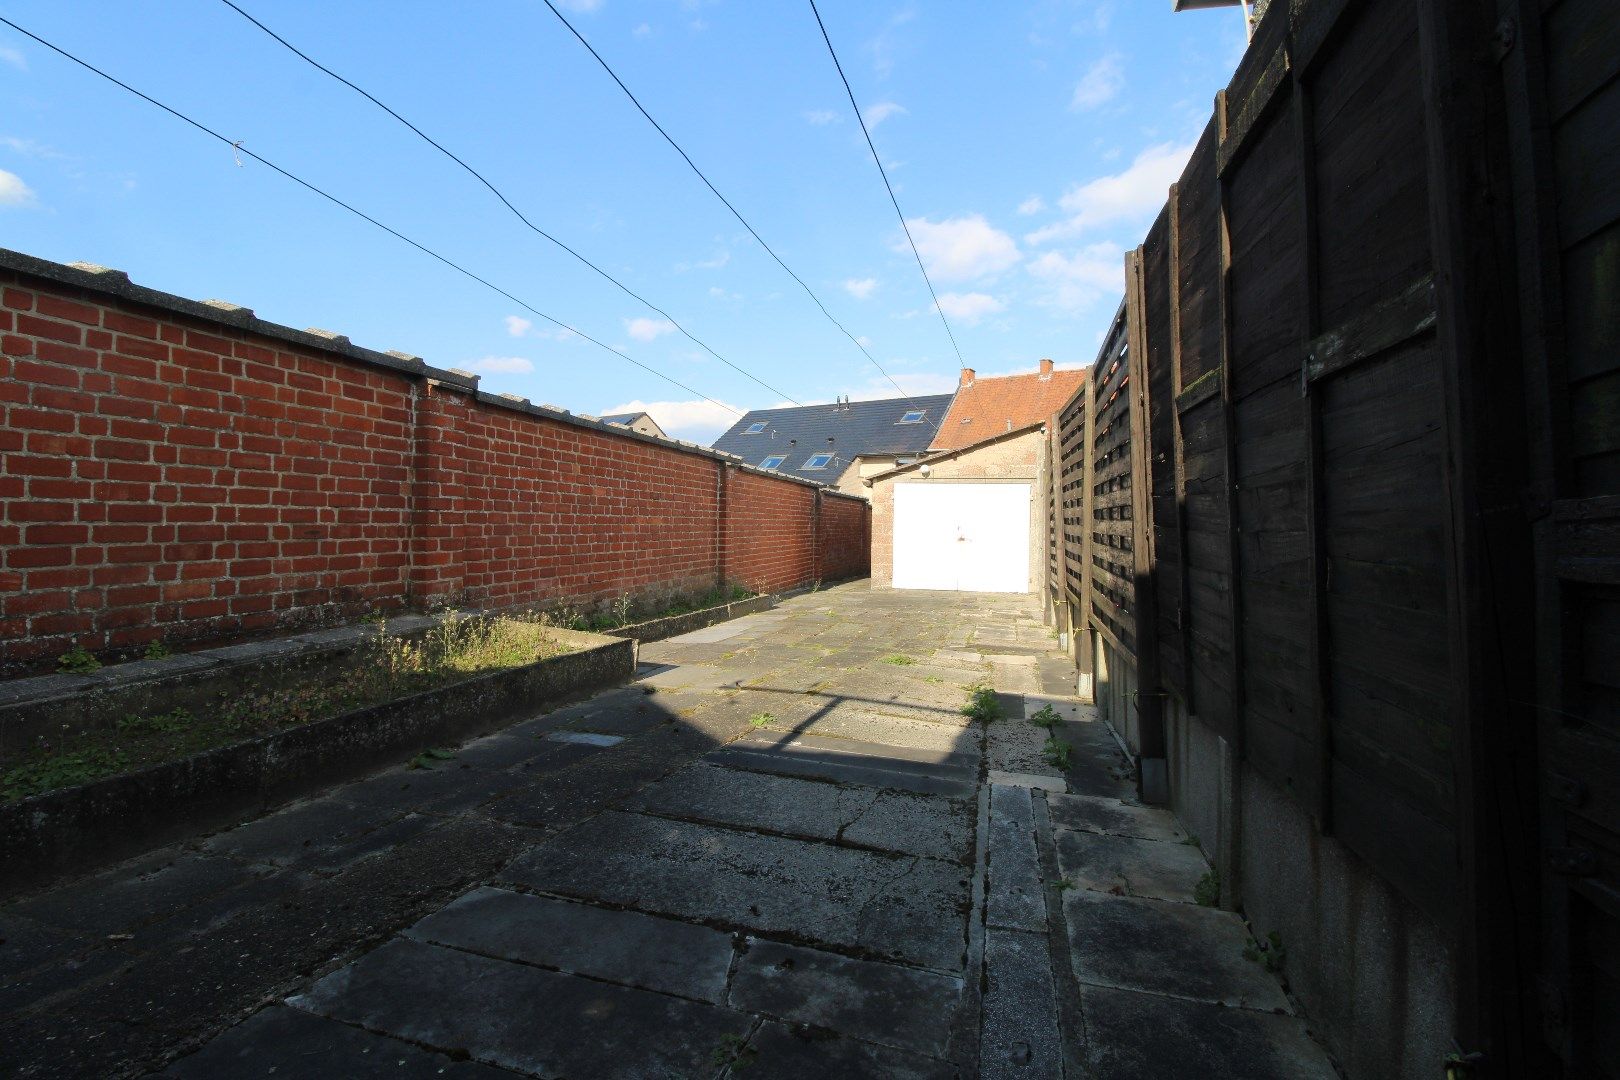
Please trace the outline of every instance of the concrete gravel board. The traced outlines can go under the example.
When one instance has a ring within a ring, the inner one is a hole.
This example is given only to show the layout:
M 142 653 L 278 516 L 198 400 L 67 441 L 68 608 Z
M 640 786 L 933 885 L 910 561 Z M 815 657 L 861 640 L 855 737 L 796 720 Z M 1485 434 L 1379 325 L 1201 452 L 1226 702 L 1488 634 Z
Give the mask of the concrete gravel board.
M 440 1050 L 463 1051 L 479 1061 L 537 1075 L 635 1078 L 707 1074 L 714 1052 L 729 1038 L 743 1038 L 752 1024 L 747 1016 L 714 1006 L 397 938 L 318 982 L 310 991 L 288 1000 L 295 1007 Z
M 695 924 L 481 886 L 405 931 L 406 938 L 448 946 L 498 959 L 513 960 L 654 991 L 716 1003 L 722 1001 L 733 952 L 732 935 Z
M 1154 992 L 1230 1006 L 1289 1011 L 1289 1004 L 1275 978 L 1258 963 L 1244 958 L 1243 951 L 1253 943 L 1246 927 L 1236 914 L 1190 904 L 1111 895 L 1084 889 L 1070 889 L 1062 897 L 1074 975 L 1081 983 Z
M 625 813 L 609 811 L 519 857 L 505 872 L 506 880 L 545 891 L 630 906 L 642 911 L 704 920 L 766 933 L 788 933 L 940 970 L 955 971 L 961 967 L 969 889 L 966 870 L 960 865 L 920 857 L 900 856 Z
M 946 1054 L 954 1011 L 961 997 L 962 978 L 885 963 L 854 959 L 823 951 L 773 942 L 753 940 L 738 961 L 728 998 L 732 1008 L 821 1027 L 865 1040 L 940 1057 Z

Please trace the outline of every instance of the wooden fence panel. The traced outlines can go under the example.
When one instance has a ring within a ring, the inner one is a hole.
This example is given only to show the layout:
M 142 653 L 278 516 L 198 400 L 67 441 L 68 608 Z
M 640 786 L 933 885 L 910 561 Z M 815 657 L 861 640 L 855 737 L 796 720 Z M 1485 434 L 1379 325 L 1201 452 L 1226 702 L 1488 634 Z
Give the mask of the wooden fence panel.
M 1088 619 L 1126 654 L 1135 658 L 1137 632 L 1131 438 L 1132 426 L 1128 310 L 1123 304 L 1093 370 L 1090 393 L 1089 469 L 1090 497 L 1088 592 L 1084 597 Z
M 1145 308 L 1143 322 L 1145 353 L 1137 370 L 1145 372 L 1147 398 L 1146 452 L 1150 505 L 1149 521 L 1144 524 L 1152 546 L 1152 577 L 1145 585 L 1153 590 L 1160 688 L 1186 700 L 1188 686 L 1183 628 L 1185 582 L 1178 465 L 1180 452 L 1175 420 L 1177 380 L 1176 348 L 1173 331 L 1172 216 L 1175 204 L 1174 195 L 1146 236 L 1142 250 L 1142 292 Z
M 1426 910 L 1444 921 L 1455 915 L 1456 874 L 1452 745 L 1454 670 L 1450 649 L 1447 499 L 1443 410 L 1431 269 L 1424 111 L 1408 104 L 1423 99 L 1416 10 L 1407 0 L 1373 0 L 1346 16 L 1310 71 L 1303 91 L 1310 101 L 1304 135 L 1312 151 L 1315 250 L 1312 342 L 1306 347 L 1306 377 L 1317 424 L 1317 537 L 1321 570 L 1321 662 L 1331 754 L 1329 813 L 1334 832 Z
M 1179 353 L 1180 384 L 1174 396 L 1182 449 L 1182 499 L 1186 611 L 1183 628 L 1188 661 L 1188 703 L 1200 720 L 1229 740 L 1236 734 L 1232 642 L 1233 633 L 1227 425 L 1222 381 L 1222 256 L 1219 187 L 1216 175 L 1217 137 L 1213 119 L 1198 141 L 1177 186 L 1174 263 L 1176 300 L 1175 328 Z
M 1219 157 L 1228 164 L 1222 178 L 1229 243 L 1229 363 L 1234 447 L 1233 506 L 1237 527 L 1241 619 L 1236 640 L 1241 662 L 1245 753 L 1253 766 L 1315 813 L 1321 798 L 1321 742 L 1311 703 L 1314 699 L 1310 669 L 1311 566 L 1308 548 L 1307 413 L 1300 391 L 1300 347 L 1303 337 L 1305 250 L 1298 183 L 1303 161 L 1293 125 L 1276 101 L 1289 93 L 1285 84 L 1261 102 L 1261 85 L 1272 62 L 1245 65 L 1255 82 L 1244 83 L 1245 68 L 1226 94 L 1228 116 Z M 1264 56 L 1265 42 L 1257 37 L 1250 56 Z M 1274 56 L 1286 50 L 1281 41 L 1270 47 Z

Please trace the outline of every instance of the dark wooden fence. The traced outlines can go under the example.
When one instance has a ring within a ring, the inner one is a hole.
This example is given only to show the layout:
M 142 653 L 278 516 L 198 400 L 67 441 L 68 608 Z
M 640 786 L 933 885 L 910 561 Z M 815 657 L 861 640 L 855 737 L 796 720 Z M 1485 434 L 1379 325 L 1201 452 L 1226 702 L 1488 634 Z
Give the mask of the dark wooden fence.
M 1144 763 L 1164 752 L 1161 699 L 1223 738 L 1243 764 L 1292 797 L 1321 835 L 1349 849 L 1455 941 L 1457 1040 L 1483 1074 L 1563 1068 L 1571 1075 L 1620 1076 L 1620 510 L 1620 10 L 1612 0 L 1363 0 L 1274 2 L 1158 218 L 1126 263 L 1126 297 L 1085 389 L 1053 419 L 1051 590 L 1078 635 L 1087 632 L 1133 668 L 1134 744 Z

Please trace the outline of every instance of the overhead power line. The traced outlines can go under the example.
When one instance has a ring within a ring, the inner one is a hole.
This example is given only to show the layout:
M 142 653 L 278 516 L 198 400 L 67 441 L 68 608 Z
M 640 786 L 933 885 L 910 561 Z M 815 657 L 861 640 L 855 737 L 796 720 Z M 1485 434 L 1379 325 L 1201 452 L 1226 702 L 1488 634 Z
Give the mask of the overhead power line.
M 814 0 L 809 0 L 811 8 L 852 107 L 901 225 L 939 316 L 961 367 L 967 367 L 954 334 L 944 312 L 905 218 L 865 121 Z
M 758 243 L 761 247 L 808 295 L 826 318 L 856 346 L 873 366 L 891 383 L 902 398 L 912 399 L 857 337 L 833 316 L 814 290 L 798 275 L 786 263 L 708 178 L 687 153 L 647 110 L 613 69 L 564 15 L 551 0 L 544 0 L 547 6 L 613 80 L 642 115 L 685 162 L 692 171 Z
M 642 296 L 573 248 L 534 223 L 512 203 L 509 198 L 481 173 L 371 93 L 312 58 L 231 0 L 220 1 L 303 61 L 354 91 L 388 114 L 480 182 L 526 227 L 562 250 L 636 301 L 664 318 L 685 337 L 726 365 L 772 393 L 797 405 L 801 403 L 723 356 L 691 333 L 666 311 Z
M 700 392 L 615 348 L 542 311 L 483 277 L 376 219 L 310 182 L 286 170 L 244 146 L 240 140 L 232 140 L 198 121 L 142 92 L 86 61 L 0 15 L 0 22 L 85 69 L 184 122 L 196 129 L 325 199 L 500 295 L 542 319 L 574 334 L 685 391 L 740 417 L 737 410 Z

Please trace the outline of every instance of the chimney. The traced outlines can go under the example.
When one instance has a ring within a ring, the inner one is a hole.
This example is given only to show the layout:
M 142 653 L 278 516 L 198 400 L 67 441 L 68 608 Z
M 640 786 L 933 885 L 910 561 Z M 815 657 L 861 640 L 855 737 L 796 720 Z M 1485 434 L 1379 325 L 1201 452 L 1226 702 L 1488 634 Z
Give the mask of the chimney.
M 1053 367 L 1053 361 L 1047 357 L 1040 360 L 1039 373 L 1042 378 L 1051 378 Z
M 959 386 L 963 388 L 968 387 L 973 385 L 975 377 L 975 370 L 966 366 L 961 369 Z

